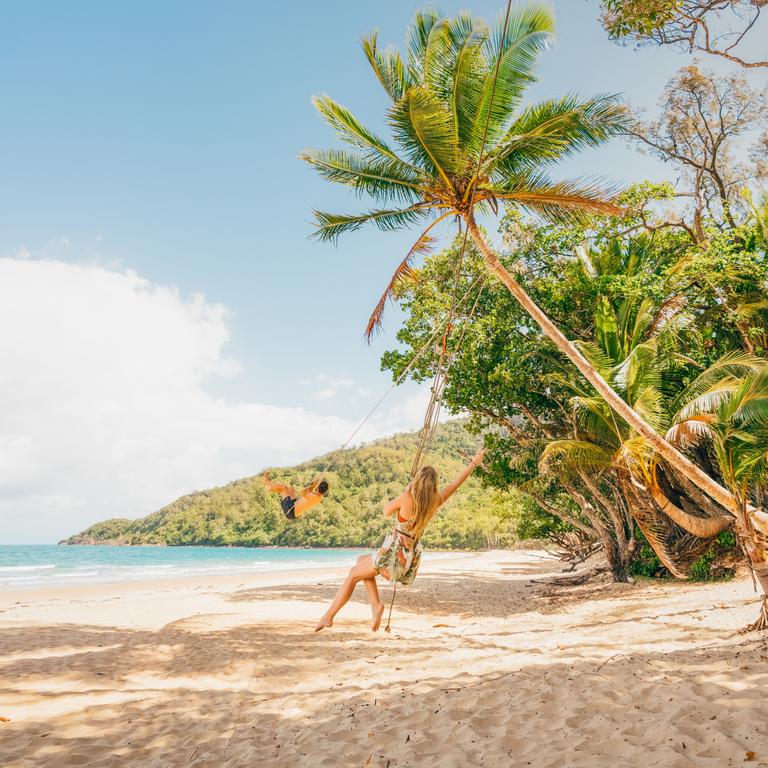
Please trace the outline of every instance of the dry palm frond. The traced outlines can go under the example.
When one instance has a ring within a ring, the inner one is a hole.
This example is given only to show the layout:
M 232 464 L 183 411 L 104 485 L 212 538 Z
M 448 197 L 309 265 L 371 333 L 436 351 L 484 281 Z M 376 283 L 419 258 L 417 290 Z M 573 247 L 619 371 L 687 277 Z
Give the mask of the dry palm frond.
M 673 318 L 685 307 L 687 302 L 685 296 L 679 294 L 666 299 L 659 308 L 648 332 L 648 337 L 653 338 L 657 337 L 668 323 Z
M 643 486 L 627 478 L 623 478 L 622 487 L 635 520 L 661 562 L 676 578 L 685 579 L 692 564 L 709 546 L 711 540 L 694 537 L 673 522 L 670 517 L 658 508 L 649 491 Z
M 667 432 L 665 436 L 668 441 L 683 448 L 689 448 L 699 444 L 702 440 L 712 437 L 712 432 L 711 425 L 716 422 L 716 415 L 709 413 L 696 414 L 685 420 L 674 424 Z
M 434 221 L 421 235 L 398 266 L 385 290 L 380 298 L 369 319 L 366 327 L 365 338 L 370 343 L 374 332 L 380 329 L 387 302 L 391 299 L 398 282 L 403 279 L 413 275 L 412 262 L 417 255 L 424 255 L 431 252 L 435 239 L 428 234 L 437 221 Z

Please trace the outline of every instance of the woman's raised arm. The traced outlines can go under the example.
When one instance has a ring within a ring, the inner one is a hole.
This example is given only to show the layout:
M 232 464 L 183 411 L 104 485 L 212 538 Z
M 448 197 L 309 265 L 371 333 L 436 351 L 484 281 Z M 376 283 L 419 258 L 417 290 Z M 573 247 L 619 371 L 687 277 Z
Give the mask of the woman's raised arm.
M 384 506 L 383 512 L 384 516 L 390 517 L 398 510 L 401 508 L 403 494 L 390 501 Z
M 469 477 L 481 463 L 486 450 L 485 448 L 481 448 L 469 463 L 455 479 L 440 491 L 440 505 L 444 504 Z

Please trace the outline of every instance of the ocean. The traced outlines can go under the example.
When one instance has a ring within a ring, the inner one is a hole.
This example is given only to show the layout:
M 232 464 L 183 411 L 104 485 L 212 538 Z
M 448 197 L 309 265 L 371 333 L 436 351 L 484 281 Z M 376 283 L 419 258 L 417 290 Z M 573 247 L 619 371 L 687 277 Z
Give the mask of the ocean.
M 187 576 L 241 574 L 286 570 L 297 570 L 321 566 L 352 566 L 357 556 L 371 552 L 365 549 L 256 548 L 187 546 L 171 547 L 147 546 L 66 546 L 44 545 L 0 545 L 0 590 L 49 585 L 97 583 L 163 579 Z M 456 556 L 451 552 L 426 552 L 425 560 Z
M 279 570 L 293 570 L 321 566 L 353 565 L 356 557 L 370 550 L 358 549 L 246 548 L 201 547 L 108 546 L 0 545 L 0 589 L 8 589 L 58 584 L 76 584 L 149 580 L 201 575 L 245 574 Z

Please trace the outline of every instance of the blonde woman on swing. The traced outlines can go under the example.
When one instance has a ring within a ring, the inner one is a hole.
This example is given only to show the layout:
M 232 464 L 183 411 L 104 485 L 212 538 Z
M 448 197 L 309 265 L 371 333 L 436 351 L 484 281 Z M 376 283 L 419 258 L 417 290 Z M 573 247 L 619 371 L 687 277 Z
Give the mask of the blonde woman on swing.
M 420 539 L 430 521 L 440 506 L 445 503 L 468 478 L 482 461 L 486 449 L 481 449 L 455 479 L 442 489 L 438 489 L 438 474 L 432 466 L 421 467 L 411 482 L 400 495 L 385 505 L 383 513 L 386 517 L 395 516 L 395 525 L 378 550 L 372 554 L 360 556 L 351 569 L 328 609 L 315 627 L 316 632 L 332 626 L 335 616 L 351 597 L 358 582 L 363 581 L 372 610 L 372 631 L 378 631 L 385 608 L 380 599 L 376 581 L 377 576 L 409 586 L 416 577 L 421 555 Z

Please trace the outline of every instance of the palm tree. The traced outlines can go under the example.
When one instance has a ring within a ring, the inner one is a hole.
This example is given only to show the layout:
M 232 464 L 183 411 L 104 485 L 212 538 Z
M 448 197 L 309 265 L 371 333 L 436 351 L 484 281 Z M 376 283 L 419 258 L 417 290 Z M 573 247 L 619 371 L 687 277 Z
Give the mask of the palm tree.
M 768 517 L 764 513 L 748 514 L 750 498 L 763 499 L 768 491 L 768 363 L 761 359 L 730 353 L 706 370 L 680 394 L 676 403 L 681 406 L 667 435 L 668 439 L 684 447 L 691 447 L 704 442 L 710 446 L 721 475 L 740 504 L 737 529 L 738 537 L 749 559 L 755 576 L 768 594 Z M 761 616 L 751 629 L 768 629 L 768 595 L 764 595 Z
M 497 212 L 499 200 L 553 220 L 578 220 L 593 214 L 620 214 L 606 189 L 596 182 L 550 180 L 546 168 L 583 148 L 599 145 L 625 128 L 625 111 L 613 96 L 599 96 L 585 100 L 569 96 L 521 108 L 524 90 L 534 79 L 538 56 L 553 39 L 554 19 L 547 6 L 532 4 L 517 7 L 492 29 L 465 12 L 450 20 L 430 11 L 417 13 L 411 27 L 405 59 L 394 49 L 379 49 L 376 32 L 362 40 L 366 58 L 392 103 L 387 112 L 387 121 L 394 135 L 394 147 L 362 124 L 349 110 L 326 95 L 315 99 L 315 108 L 353 150 L 309 150 L 300 155 L 325 178 L 370 196 L 383 206 L 353 216 L 315 211 L 317 238 L 334 241 L 342 234 L 371 223 L 386 231 L 421 223 L 427 225 L 401 263 L 369 324 L 369 334 L 378 324 L 386 298 L 399 276 L 409 271 L 413 258 L 429 246 L 437 223 L 454 217 L 463 222 L 483 256 L 487 269 L 498 277 L 561 352 L 568 357 L 614 411 L 649 442 L 656 454 L 734 514 L 738 514 L 739 500 L 665 440 L 611 388 L 588 358 L 570 341 L 528 295 L 487 242 L 476 221 L 476 213 Z

